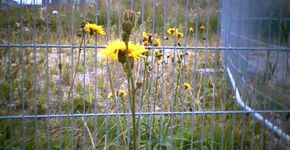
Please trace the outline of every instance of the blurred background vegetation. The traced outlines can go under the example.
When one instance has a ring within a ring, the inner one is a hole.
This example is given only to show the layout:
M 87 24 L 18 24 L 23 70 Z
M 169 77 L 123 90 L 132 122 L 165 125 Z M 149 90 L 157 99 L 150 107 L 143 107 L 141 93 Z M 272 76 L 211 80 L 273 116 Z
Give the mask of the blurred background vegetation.
M 3 18 L 0 22 L 0 37 L 2 43 L 8 42 L 8 37 L 11 43 L 20 43 L 21 35 L 20 29 L 23 29 L 22 36 L 25 40 L 21 41 L 24 43 L 31 43 L 34 37 L 38 44 L 47 42 L 52 43 L 56 43 L 56 39 L 61 35 L 61 43 L 71 43 L 72 39 L 76 39 L 77 30 L 82 22 L 86 21 L 95 22 L 106 27 L 107 31 L 112 34 L 107 35 L 109 39 L 111 38 L 118 37 L 121 30 L 120 24 L 121 16 L 123 10 L 133 8 L 137 16 L 137 30 L 152 32 L 162 35 L 162 30 L 166 31 L 168 27 L 176 27 L 184 32 L 191 27 L 196 31 L 200 31 L 198 29 L 201 25 L 206 26 L 208 17 L 209 24 L 208 31 L 212 36 L 218 32 L 219 22 L 218 23 L 219 17 L 218 0 L 211 0 L 208 6 L 205 1 L 200 1 L 198 4 L 194 1 L 189 1 L 188 8 L 188 13 L 186 13 L 186 0 L 172 1 L 161 1 L 163 0 L 149 1 L 135 0 L 132 4 L 130 0 L 123 1 L 89 1 L 83 5 L 71 2 L 61 3 L 61 1 L 47 5 L 26 5 L 22 7 L 18 5 L 12 6 L 8 8 L 4 5 L 0 6 L 0 17 Z M 144 11 L 142 15 L 142 3 L 144 3 Z M 10 28 L 8 36 L 7 30 L 8 26 Z M 49 36 L 46 42 L 47 33 Z M 166 16 L 164 13 L 164 8 L 166 11 Z M 34 30 L 34 23 L 36 27 Z

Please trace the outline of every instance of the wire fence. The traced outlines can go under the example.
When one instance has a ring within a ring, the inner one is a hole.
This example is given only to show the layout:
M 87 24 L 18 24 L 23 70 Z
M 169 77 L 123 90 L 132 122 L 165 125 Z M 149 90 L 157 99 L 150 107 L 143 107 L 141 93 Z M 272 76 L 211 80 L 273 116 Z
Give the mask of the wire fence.
M 8 0 L 1 2 L 0 55 L 0 149 L 152 149 L 288 149 L 290 141 L 290 90 L 290 59 L 289 52 L 290 18 L 289 2 L 285 0 L 205 0 L 154 0 L 150 1 L 138 0 L 115 1 L 111 0 L 87 1 L 35 1 L 30 2 L 23 0 L 16 2 Z M 124 12 L 129 9 L 134 13 L 134 27 L 130 34 L 130 41 L 143 45 L 148 51 L 147 57 L 132 61 L 132 82 L 128 79 L 125 65 L 120 62 L 120 53 L 117 61 L 104 59 L 102 51 L 108 47 L 108 42 L 118 39 L 122 39 L 127 26 L 124 26 Z M 104 25 L 106 36 L 86 34 L 81 26 L 82 22 Z M 171 34 L 170 28 L 181 34 Z M 146 35 L 150 36 L 149 44 L 146 43 Z M 133 93 L 130 83 L 134 84 Z M 132 101 L 133 94 L 136 101 Z

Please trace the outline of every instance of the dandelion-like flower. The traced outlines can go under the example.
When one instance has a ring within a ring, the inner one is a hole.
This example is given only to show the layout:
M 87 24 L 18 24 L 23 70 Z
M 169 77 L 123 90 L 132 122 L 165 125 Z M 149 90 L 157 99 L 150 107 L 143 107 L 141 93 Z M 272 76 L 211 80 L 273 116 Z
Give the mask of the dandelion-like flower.
M 189 29 L 189 32 L 194 32 L 193 28 L 191 26 Z
M 121 63 L 125 63 L 126 61 L 126 45 L 124 41 L 118 40 L 114 40 L 116 41 L 109 42 L 109 43 L 103 51 L 102 49 L 99 53 L 103 55 L 105 59 L 109 59 L 110 58 L 114 60 L 118 60 Z M 144 53 L 148 51 L 148 50 L 145 49 L 144 46 L 138 44 L 134 44 L 130 42 L 128 44 L 128 56 L 130 60 L 136 60 L 140 58 L 144 58 L 145 56 L 142 54 Z
M 176 28 L 169 28 L 167 31 L 168 34 L 176 36 L 178 38 L 182 38 L 183 37 L 183 33 L 178 31 L 178 29 Z
M 161 40 L 158 38 L 154 38 L 154 43 L 153 41 L 153 37 L 151 33 L 143 32 L 143 45 L 146 46 L 151 46 L 153 44 L 155 46 L 161 46 Z
M 181 32 L 177 32 L 176 36 L 177 34 L 177 38 L 182 38 L 183 37 L 183 33 Z
M 126 96 L 128 94 L 123 90 L 118 90 L 116 93 L 117 96 L 122 97 Z
M 122 98 L 126 96 L 128 94 L 124 91 L 126 90 L 119 90 L 115 92 L 116 96 L 117 96 Z M 113 93 L 112 92 L 108 94 L 110 95 L 107 96 L 107 98 L 112 99 L 113 97 Z
M 102 25 L 98 25 L 89 23 L 86 23 L 82 28 L 83 31 L 90 34 L 91 35 L 95 35 L 97 34 L 102 35 L 106 35 L 106 31 L 105 33 L 104 28 Z
M 145 32 L 143 32 L 143 45 L 146 46 L 150 46 L 152 42 L 152 34 Z
M 113 98 L 113 93 L 109 93 L 107 97 L 109 99 Z
M 171 35 L 175 35 L 178 31 L 178 29 L 176 28 L 168 28 L 167 33 Z
M 157 38 L 154 40 L 154 46 L 161 46 L 161 40 Z
M 146 41 L 150 41 L 152 37 L 153 36 L 149 33 L 145 32 L 143 32 L 143 42 Z
M 155 56 L 157 60 L 161 60 L 163 55 L 161 51 L 156 51 L 155 54 Z
M 199 29 L 201 31 L 199 32 L 204 32 L 205 30 L 205 28 L 202 24 Z
M 148 41 L 144 41 L 143 44 L 145 46 L 150 46 L 152 44 Z
M 192 88 L 190 84 L 186 82 L 185 84 L 184 82 L 184 89 L 187 90 L 191 90 Z

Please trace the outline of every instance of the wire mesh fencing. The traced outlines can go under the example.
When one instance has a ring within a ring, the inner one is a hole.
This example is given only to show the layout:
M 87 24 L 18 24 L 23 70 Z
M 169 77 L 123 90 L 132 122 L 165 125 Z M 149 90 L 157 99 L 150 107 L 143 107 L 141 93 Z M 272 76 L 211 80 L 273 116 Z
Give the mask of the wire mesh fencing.
M 1 149 L 208 149 L 288 149 L 290 141 L 290 90 L 290 67 L 289 47 L 290 23 L 290 3 L 286 0 L 174 0 L 128 0 L 68 1 L 64 0 L 54 1 L 39 0 L 27 1 L 23 0 L 15 1 L 6 0 L 1 2 L 0 58 L 0 145 Z

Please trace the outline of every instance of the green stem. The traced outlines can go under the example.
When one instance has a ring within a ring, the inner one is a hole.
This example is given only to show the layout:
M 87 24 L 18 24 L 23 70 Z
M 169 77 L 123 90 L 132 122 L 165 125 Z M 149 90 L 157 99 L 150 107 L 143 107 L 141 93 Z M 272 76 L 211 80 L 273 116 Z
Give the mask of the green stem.
M 145 96 L 146 99 L 146 94 L 149 89 L 149 84 L 148 80 L 149 82 L 150 71 L 149 67 L 149 63 L 147 63 L 147 58 L 148 60 L 147 56 L 144 61 L 145 65 L 144 77 L 143 78 L 143 83 L 145 83 L 144 92 L 142 92 L 142 100 L 141 98 L 142 102 Z M 147 107 L 147 111 L 150 111 L 150 105 L 149 107 L 150 102 L 149 101 L 149 97 L 148 99 L 147 97 L 147 102 L 148 106 Z M 148 97 L 148 93 L 147 96 Z
M 177 83 L 175 91 L 174 100 L 173 106 L 177 105 L 176 104 L 177 96 L 179 95 L 178 88 L 179 90 L 180 78 L 181 74 L 182 70 L 181 72 L 182 66 L 181 68 L 181 63 L 179 63 L 178 66 L 178 70 Z
M 112 80 L 111 73 L 109 66 L 108 59 L 107 61 L 107 69 L 108 73 L 109 81 L 110 86 L 113 97 L 113 100 L 117 103 L 116 93 L 115 92 Z
M 79 48 L 79 50 L 77 62 L 74 74 L 72 82 L 68 95 L 68 100 L 72 97 L 70 97 L 74 84 L 74 83 L 76 76 L 79 65 L 80 57 L 81 49 L 82 45 L 84 42 L 84 40 L 85 34 L 83 33 L 81 41 Z
M 136 112 L 135 107 L 135 98 L 136 90 L 134 86 L 134 82 L 132 76 L 129 76 L 131 82 L 132 90 L 132 97 L 131 110 L 132 114 L 133 130 L 133 135 L 134 149 L 137 149 L 137 134 L 136 121 L 136 117 L 135 110 Z
M 153 102 L 153 110 L 155 113 L 156 109 L 156 103 L 157 99 L 158 87 L 158 75 L 159 71 L 158 67 L 159 69 L 159 64 L 157 64 L 157 74 L 156 72 L 157 76 L 155 82 L 155 94 Z M 153 117 L 153 123 L 152 127 L 153 125 L 153 129 L 154 131 L 155 123 L 155 117 Z
M 148 66 L 146 66 L 147 58 L 147 56 L 144 60 L 143 58 L 145 66 L 145 68 L 143 74 L 143 82 L 141 82 L 146 84 L 143 85 L 142 92 L 143 90 L 141 97 L 140 101 L 141 100 L 143 102 L 145 96 L 147 96 L 144 94 L 148 92 L 146 92 L 148 88 L 148 74 L 147 76 L 149 69 L 148 71 Z
M 107 61 L 107 68 L 108 72 L 109 82 L 111 90 L 113 96 L 113 100 L 114 100 L 117 105 L 118 103 L 117 98 L 117 94 L 114 89 L 114 86 L 112 81 L 111 70 L 110 71 L 108 60 Z M 121 96 L 122 103 L 122 105 L 125 109 L 123 98 Z M 121 124 L 119 116 L 118 115 L 118 120 L 117 120 L 119 124 Z M 125 137 L 123 135 L 122 133 L 122 135 L 124 138 L 125 140 Z M 126 147 L 126 142 L 124 142 L 125 144 Z M 125 113 L 125 110 L 124 111 Z
M 128 45 L 129 37 L 127 37 L 124 41 L 126 45 L 126 67 L 123 63 L 123 69 L 124 67 L 127 76 L 128 86 L 128 94 L 130 98 L 130 104 L 132 117 L 133 131 L 132 137 L 133 141 L 133 149 L 135 150 L 139 149 L 137 147 L 137 133 L 136 122 L 135 105 L 135 96 L 136 90 L 134 85 L 134 81 L 132 76 L 132 72 L 131 69 L 132 69 L 130 61 L 129 63 L 128 49 Z M 128 34 L 127 36 L 129 36 Z

